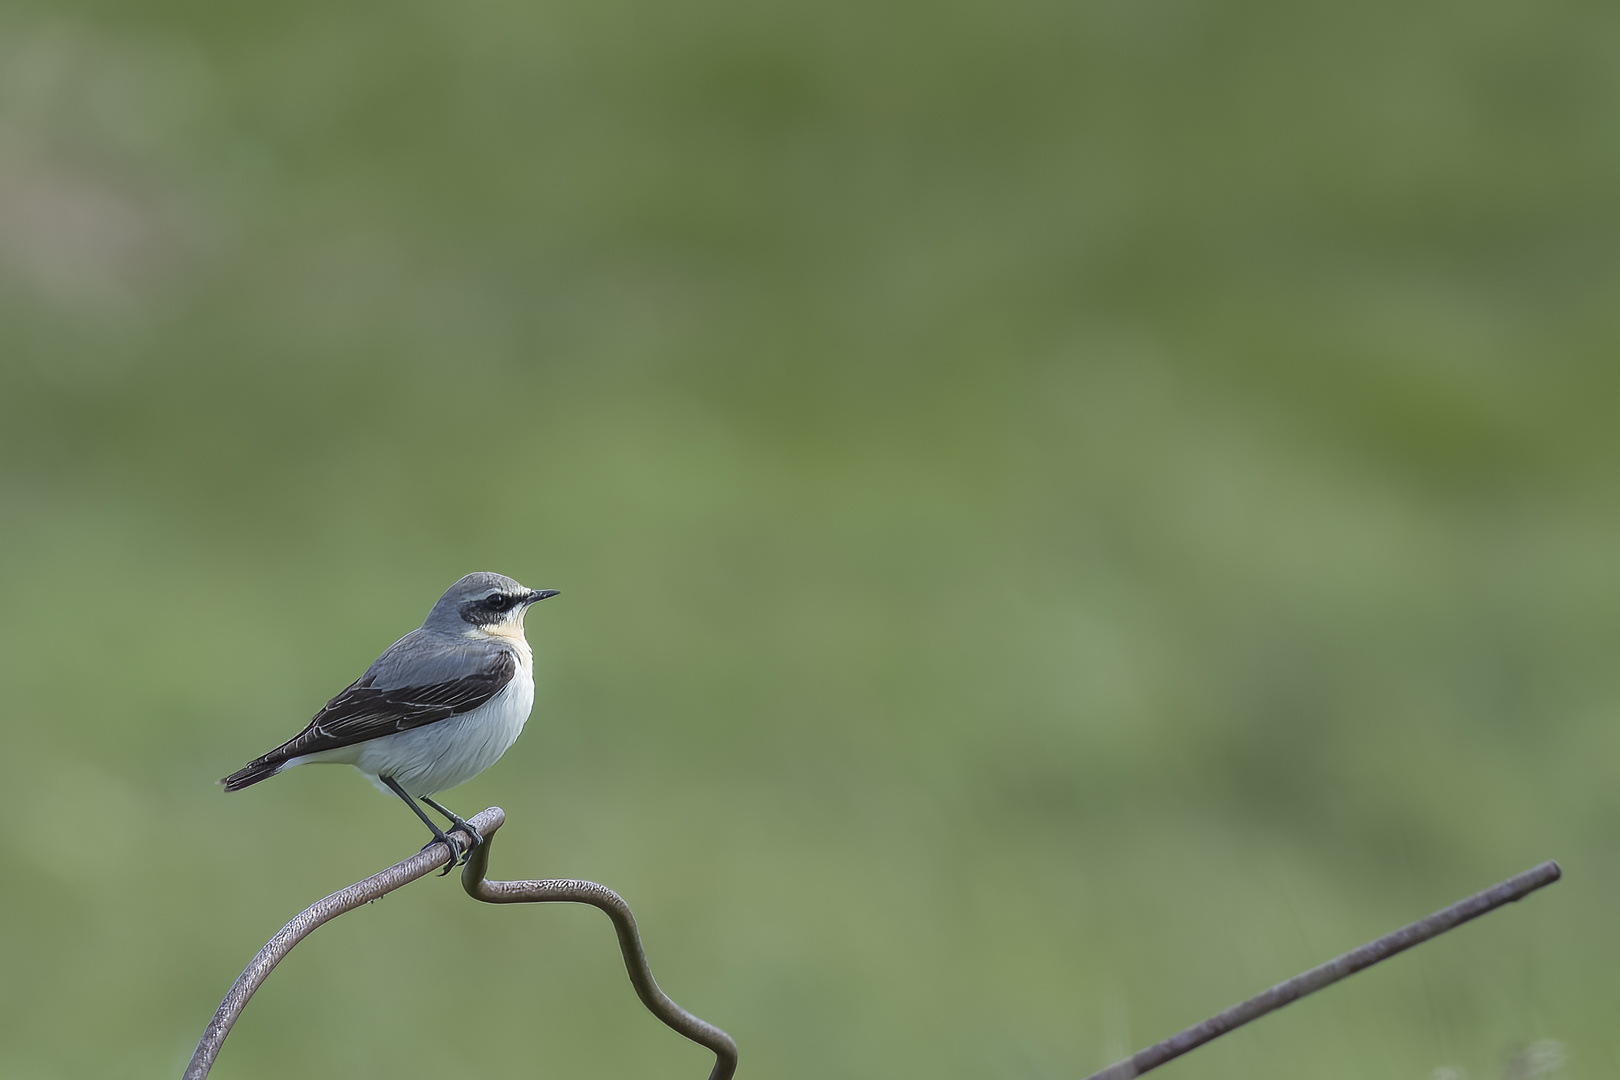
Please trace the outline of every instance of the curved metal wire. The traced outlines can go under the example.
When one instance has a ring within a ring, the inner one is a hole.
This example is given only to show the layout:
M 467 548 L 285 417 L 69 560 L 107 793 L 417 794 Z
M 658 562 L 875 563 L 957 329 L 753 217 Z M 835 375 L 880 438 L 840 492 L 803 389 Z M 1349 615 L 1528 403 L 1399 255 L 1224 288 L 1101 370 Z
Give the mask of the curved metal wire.
M 631 981 L 640 999 L 660 1020 L 684 1036 L 714 1051 L 717 1059 L 709 1080 L 731 1080 L 738 1060 L 735 1044 L 724 1031 L 686 1012 L 660 991 L 652 978 L 631 911 L 621 898 L 601 885 L 583 881 L 485 882 L 490 837 L 505 821 L 504 811 L 494 806 L 473 817 L 470 822 L 487 840 L 475 851 L 463 872 L 462 881 L 469 894 L 487 902 L 506 903 L 559 901 L 585 903 L 604 909 L 614 922 Z M 445 866 L 452 856 L 446 844 L 434 843 L 415 855 L 323 899 L 305 909 L 267 942 L 231 987 L 204 1032 L 183 1076 L 184 1080 L 202 1080 L 207 1077 L 230 1030 L 258 988 L 290 950 L 321 925 Z
M 485 903 L 500 904 L 563 902 L 592 905 L 605 912 L 613 922 L 629 977 L 642 1003 L 668 1027 L 711 1050 L 717 1058 L 708 1080 L 732 1080 L 739 1059 L 736 1044 L 726 1032 L 681 1008 L 658 987 L 649 967 L 631 909 L 616 893 L 597 883 L 571 879 L 492 881 L 485 878 L 494 831 L 505 818 L 497 808 L 484 812 L 500 815 L 501 820 L 488 825 L 478 824 L 486 842 L 473 851 L 462 872 L 462 885 L 469 895 Z

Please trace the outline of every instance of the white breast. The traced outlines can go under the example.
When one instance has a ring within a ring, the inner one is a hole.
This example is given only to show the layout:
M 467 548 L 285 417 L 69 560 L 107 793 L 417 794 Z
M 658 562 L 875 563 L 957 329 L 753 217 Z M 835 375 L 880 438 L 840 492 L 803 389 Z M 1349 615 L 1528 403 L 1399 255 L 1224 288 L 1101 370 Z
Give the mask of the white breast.
M 353 764 L 384 792 L 389 791 L 377 778 L 389 775 L 411 796 L 429 795 L 463 783 L 494 764 L 519 737 L 532 709 L 534 686 L 528 648 L 519 649 L 519 666 L 512 680 L 499 693 L 477 709 L 413 729 L 377 738 L 360 745 Z

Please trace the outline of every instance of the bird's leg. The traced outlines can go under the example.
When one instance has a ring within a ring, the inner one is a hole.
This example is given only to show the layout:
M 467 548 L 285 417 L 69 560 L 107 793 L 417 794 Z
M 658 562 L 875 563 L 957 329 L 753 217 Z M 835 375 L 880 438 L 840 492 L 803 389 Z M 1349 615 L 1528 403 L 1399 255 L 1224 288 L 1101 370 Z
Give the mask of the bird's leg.
M 379 779 L 404 801 L 420 819 L 434 834 L 435 840 L 424 846 L 424 850 L 435 842 L 442 842 L 450 849 L 452 857 L 445 867 L 440 876 L 446 875 L 456 866 L 463 856 L 460 846 L 452 837 L 447 835 L 428 817 L 408 794 L 390 777 L 380 775 Z
M 441 805 L 427 795 L 420 796 L 420 801 L 431 807 L 452 822 L 454 829 L 465 830 L 473 840 L 468 852 L 484 843 L 484 838 L 481 834 L 472 824 Z

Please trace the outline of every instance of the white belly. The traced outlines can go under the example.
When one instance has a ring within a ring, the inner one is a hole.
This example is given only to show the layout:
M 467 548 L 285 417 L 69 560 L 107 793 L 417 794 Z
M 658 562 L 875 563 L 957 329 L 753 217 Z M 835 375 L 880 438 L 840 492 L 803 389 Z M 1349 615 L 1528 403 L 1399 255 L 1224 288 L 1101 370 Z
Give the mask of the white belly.
M 529 716 L 533 700 L 533 680 L 526 666 L 520 666 L 510 683 L 484 705 L 463 714 L 360 744 L 351 763 L 383 792 L 391 793 L 379 780 L 382 775 L 392 778 L 411 796 L 429 795 L 464 783 L 496 762 L 518 738 Z

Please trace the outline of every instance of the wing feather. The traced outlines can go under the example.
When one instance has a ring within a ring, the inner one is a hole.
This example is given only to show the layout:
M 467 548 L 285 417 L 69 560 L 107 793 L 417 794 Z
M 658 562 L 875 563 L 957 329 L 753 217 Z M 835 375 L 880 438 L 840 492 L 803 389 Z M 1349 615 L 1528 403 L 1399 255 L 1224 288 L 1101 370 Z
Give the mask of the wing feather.
M 370 672 L 333 698 L 296 737 L 249 763 L 249 769 L 278 764 L 298 756 L 347 746 L 433 723 L 475 709 L 489 701 L 507 685 L 516 673 L 516 659 L 512 653 L 503 649 L 488 667 L 460 678 L 431 684 L 380 689 L 372 685 Z

